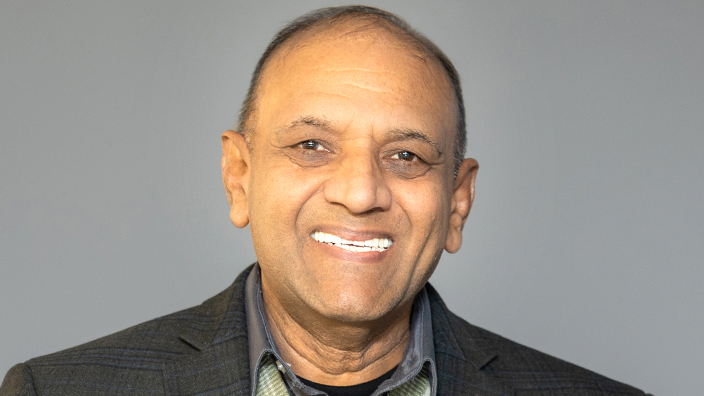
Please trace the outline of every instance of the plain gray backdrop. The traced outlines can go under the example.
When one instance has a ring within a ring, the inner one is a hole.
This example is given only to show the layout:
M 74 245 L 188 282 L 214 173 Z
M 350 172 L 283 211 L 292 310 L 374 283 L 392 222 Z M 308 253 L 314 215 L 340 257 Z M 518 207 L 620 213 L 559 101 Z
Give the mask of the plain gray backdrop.
M 368 1 L 402 16 L 446 51 L 462 76 L 468 117 L 469 154 L 480 162 L 476 201 L 466 226 L 464 247 L 457 255 L 445 255 L 431 280 L 453 310 L 472 323 L 600 373 L 660 395 L 697 395 L 704 389 L 704 268 L 704 4 L 700 1 Z M 15 363 L 78 344 L 198 303 L 226 288 L 243 268 L 255 260 L 248 229 L 240 230 L 231 225 L 220 173 L 220 132 L 233 126 L 255 62 L 275 32 L 298 15 L 318 7 L 345 4 L 338 1 L 112 1 L 1 1 L 0 12 L 0 369 L 4 373 Z

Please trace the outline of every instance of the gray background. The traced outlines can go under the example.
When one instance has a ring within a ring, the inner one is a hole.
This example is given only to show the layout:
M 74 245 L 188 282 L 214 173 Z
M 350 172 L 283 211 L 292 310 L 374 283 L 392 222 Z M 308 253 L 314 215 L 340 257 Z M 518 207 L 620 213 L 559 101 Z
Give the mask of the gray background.
M 445 255 L 432 280 L 452 309 L 471 322 L 525 344 L 660 395 L 702 394 L 704 345 L 704 199 L 704 7 L 702 2 L 590 1 L 475 1 L 431 2 L 368 1 L 400 14 L 444 49 L 462 75 L 468 112 L 469 154 L 480 161 L 476 203 L 466 227 L 464 248 L 456 255 Z M 0 371 L 5 372 L 14 363 L 81 343 L 197 303 L 225 288 L 240 270 L 255 259 L 247 229 L 239 230 L 229 223 L 219 167 L 221 131 L 232 127 L 256 60 L 273 34 L 290 19 L 316 7 L 344 3 L 335 1 L 260 2 L 78 1 L 1 1 L 0 10 Z

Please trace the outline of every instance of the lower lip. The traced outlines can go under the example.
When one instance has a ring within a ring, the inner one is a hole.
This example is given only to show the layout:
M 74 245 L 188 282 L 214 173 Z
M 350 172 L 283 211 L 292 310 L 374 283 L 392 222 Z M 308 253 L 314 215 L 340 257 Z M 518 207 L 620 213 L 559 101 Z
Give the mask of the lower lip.
M 389 250 L 393 248 L 394 244 L 382 251 L 354 252 L 340 247 L 319 242 L 311 238 L 312 242 L 326 254 L 331 255 L 343 261 L 360 262 L 377 262 L 383 260 L 388 253 Z

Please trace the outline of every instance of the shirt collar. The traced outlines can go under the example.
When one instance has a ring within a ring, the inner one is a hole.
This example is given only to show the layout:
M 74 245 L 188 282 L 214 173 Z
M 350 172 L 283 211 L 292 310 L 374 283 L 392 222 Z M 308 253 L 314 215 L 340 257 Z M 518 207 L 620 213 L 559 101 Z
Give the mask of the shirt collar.
M 381 394 L 399 386 L 417 375 L 425 364 L 427 368 L 431 387 L 431 396 L 436 396 L 437 378 L 430 305 L 425 286 L 417 295 L 414 301 L 412 310 L 409 341 L 401 361 L 391 378 L 382 383 L 373 395 Z M 263 301 L 259 266 L 257 262 L 248 276 L 245 287 L 245 302 L 249 345 L 250 375 L 252 387 L 251 395 L 255 395 L 260 365 L 263 357 L 267 354 L 275 355 L 275 359 L 286 364 L 282 357 L 270 332 Z M 317 391 L 303 384 L 291 370 L 285 370 L 284 377 L 287 385 L 295 394 L 310 395 L 325 395 Z

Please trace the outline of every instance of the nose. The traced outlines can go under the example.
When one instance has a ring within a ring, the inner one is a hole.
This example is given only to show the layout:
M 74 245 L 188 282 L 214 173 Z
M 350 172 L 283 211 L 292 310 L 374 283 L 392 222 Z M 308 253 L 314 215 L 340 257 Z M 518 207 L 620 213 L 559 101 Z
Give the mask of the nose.
M 386 210 L 390 208 L 392 197 L 391 192 L 387 184 L 375 154 L 367 149 L 344 156 L 331 176 L 324 184 L 324 197 L 328 202 L 344 205 L 351 213 L 359 214 L 375 210 Z

